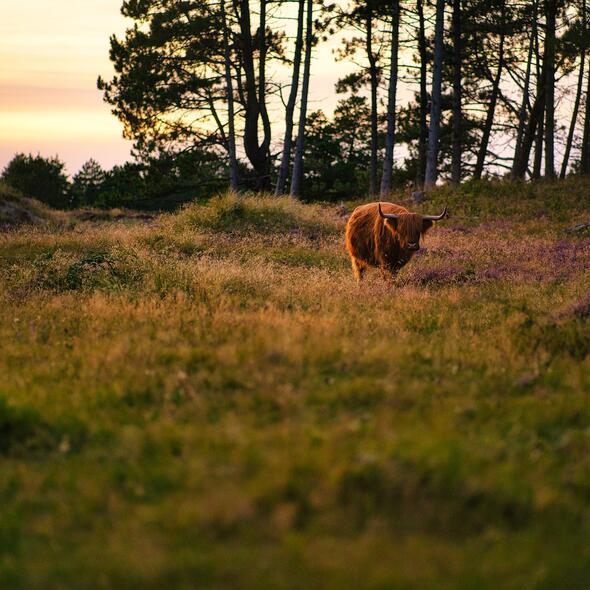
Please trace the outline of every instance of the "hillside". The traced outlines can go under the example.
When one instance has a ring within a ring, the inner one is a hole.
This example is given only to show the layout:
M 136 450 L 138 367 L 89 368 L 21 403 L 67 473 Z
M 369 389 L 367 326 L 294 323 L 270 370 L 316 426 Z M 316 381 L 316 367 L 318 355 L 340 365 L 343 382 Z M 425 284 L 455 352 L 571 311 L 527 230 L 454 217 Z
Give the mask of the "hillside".
M 3 229 L 13 228 L 22 225 L 45 225 L 51 223 L 58 223 L 60 216 L 58 212 L 53 211 L 38 201 L 21 195 L 16 191 L 0 182 L 0 231 Z
M 302 204 L 285 199 L 221 196 L 159 217 L 149 224 L 81 221 L 74 226 L 26 226 L 0 235 L 0 458 L 0 588 L 289 589 L 312 588 L 522 589 L 587 588 L 590 577 L 590 324 L 590 233 L 569 229 L 590 219 L 590 184 L 574 178 L 565 182 L 529 184 L 480 183 L 438 190 L 420 209 L 434 213 L 448 201 L 451 215 L 428 234 L 423 249 L 391 285 L 372 272 L 360 288 L 355 284 L 344 249 L 342 207 Z

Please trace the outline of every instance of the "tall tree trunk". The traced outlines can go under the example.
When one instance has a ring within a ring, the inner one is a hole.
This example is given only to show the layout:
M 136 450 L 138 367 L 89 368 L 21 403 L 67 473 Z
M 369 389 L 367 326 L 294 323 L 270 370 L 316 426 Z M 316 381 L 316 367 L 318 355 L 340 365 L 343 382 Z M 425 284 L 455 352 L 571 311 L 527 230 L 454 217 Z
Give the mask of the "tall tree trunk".
M 488 146 L 491 134 L 499 92 L 501 77 L 504 66 L 505 23 L 505 18 L 506 0 L 503 0 L 501 7 L 500 25 L 501 29 L 500 36 L 500 42 L 498 56 L 498 64 L 496 74 L 492 84 L 492 91 L 483 132 L 479 151 L 473 175 L 474 179 L 480 179 L 482 175 L 485 161 L 488 151 Z
M 249 0 L 239 0 L 239 18 L 242 43 L 242 66 L 246 81 L 246 93 L 244 143 L 245 152 L 257 175 L 257 188 L 263 191 L 269 187 L 270 179 L 269 175 L 270 169 L 269 147 L 270 143 L 270 124 L 265 105 L 261 105 L 259 100 L 265 98 L 264 90 L 260 91 L 261 86 L 257 84 L 254 63 L 254 51 L 252 41 L 251 25 L 249 4 Z M 258 122 L 261 117 L 264 133 L 262 142 L 259 143 Z M 264 34 L 259 43 L 265 46 Z M 263 51 L 259 58 L 263 60 L 266 51 Z M 264 65 L 261 72 L 264 73 Z
M 267 51 L 266 36 L 266 8 L 267 0 L 260 0 L 259 46 L 259 72 L 258 87 L 260 111 L 263 126 L 264 138 L 260 149 L 264 152 L 266 163 L 265 179 L 262 179 L 261 187 L 269 191 L 271 186 L 270 180 L 271 164 L 270 148 L 271 138 L 271 126 L 266 104 L 266 55 Z
M 582 145 L 582 150 L 580 166 L 580 171 L 582 175 L 586 175 L 590 174 L 590 101 L 590 78 L 590 74 L 588 77 L 588 84 L 586 94 L 586 103 L 587 103 L 584 123 L 584 127 Z
M 534 103 L 529 120 L 524 131 L 522 145 L 518 157 L 517 164 L 514 168 L 514 179 L 524 179 L 527 172 L 531 149 L 535 139 L 535 134 L 538 126 L 543 120 L 545 104 L 544 88 L 537 96 Z
M 554 147 L 555 121 L 554 89 L 555 87 L 555 43 L 557 7 L 556 0 L 545 0 L 546 6 L 546 33 L 545 44 L 546 62 L 545 73 L 546 77 L 545 82 L 546 106 L 545 137 L 545 176 L 548 178 L 555 178 Z
M 378 99 L 377 95 L 378 91 L 378 80 L 377 61 L 372 49 L 373 35 L 373 14 L 371 1 L 366 2 L 366 50 L 369 63 L 370 86 L 371 108 L 370 122 L 371 126 L 369 191 L 371 195 L 377 194 L 377 159 L 378 137 Z
M 461 59 L 462 61 L 461 4 L 461 0 L 453 0 L 452 28 L 453 30 L 453 113 L 452 146 L 451 178 L 452 184 L 459 184 L 461 179 L 462 137 L 462 101 L 461 92 L 462 66 Z
M 535 142 L 535 150 L 534 154 L 533 167 L 531 176 L 534 180 L 540 178 L 541 174 L 541 169 L 543 152 L 544 132 L 544 119 L 542 115 L 538 123 L 538 124 Z
M 425 176 L 425 188 L 431 188 L 436 184 L 437 176 L 437 164 L 439 144 L 440 124 L 442 96 L 441 95 L 442 73 L 442 68 L 444 45 L 444 14 L 445 0 L 437 0 L 436 7 L 435 42 L 433 67 L 432 100 L 428 141 L 428 147 Z
M 298 16 L 297 21 L 297 34 L 294 54 L 292 79 L 289 97 L 286 107 L 285 122 L 285 133 L 281 161 L 275 191 L 276 196 L 284 193 L 291 155 L 292 147 L 293 121 L 293 117 L 298 91 L 300 70 L 303 42 L 303 31 L 305 4 L 305 0 L 299 0 Z
M 225 76 L 228 107 L 228 136 L 227 140 L 229 157 L 230 187 L 232 191 L 237 191 L 239 187 L 239 177 L 236 153 L 235 134 L 234 100 L 233 97 L 233 87 L 231 71 L 231 60 L 228 29 L 225 8 L 225 0 L 220 0 L 220 7 L 222 22 L 223 33 Z
M 420 84 L 419 107 L 419 118 L 418 158 L 417 162 L 415 188 L 420 189 L 422 188 L 424 181 L 426 165 L 426 151 L 428 132 L 427 120 L 428 110 L 427 77 L 428 58 L 426 47 L 425 24 L 423 0 L 417 0 L 416 5 L 418 16 L 419 27 L 418 34 L 418 46 L 420 58 Z
M 306 39 L 306 50 L 304 62 L 301 100 L 298 130 L 295 152 L 292 178 L 290 190 L 290 196 L 296 198 L 300 196 L 303 178 L 303 157 L 305 130 L 310 75 L 312 47 L 313 43 L 313 0 L 307 0 Z
M 545 63 L 541 64 L 541 58 L 539 48 L 539 34 L 538 27 L 535 28 L 534 45 L 536 76 L 536 96 L 529 120 L 524 133 L 519 161 L 516 171 L 515 178 L 524 179 L 528 169 L 530 154 L 538 130 L 543 124 L 545 108 Z M 533 174 L 535 173 L 533 166 Z
M 584 123 L 582 143 L 580 163 L 580 171 L 582 175 L 586 175 L 590 174 L 590 73 L 589 71 L 585 101 L 586 99 L 585 110 Z
M 586 175 L 590 174 L 590 70 L 587 77 L 588 79 L 585 100 L 585 109 L 583 133 L 580 161 L 580 171 L 582 175 Z
M 523 179 L 527 173 L 530 154 L 538 128 L 542 126 L 545 109 L 545 87 L 544 83 L 545 75 L 545 63 L 541 68 L 538 46 L 538 39 L 535 40 L 536 48 L 535 52 L 536 58 L 536 64 L 537 92 L 529 120 L 526 126 L 524 134 L 517 164 L 515 171 L 514 178 Z
M 522 100 L 518 118 L 518 128 L 511 175 L 513 179 L 517 178 L 517 165 L 522 147 L 523 138 L 526 122 L 527 110 L 530 106 L 529 101 L 529 93 L 532 65 L 533 52 L 535 41 L 537 37 L 537 10 L 538 0 L 534 0 L 532 5 L 531 26 L 531 34 L 528 51 L 524 86 Z
M 581 12 L 583 32 L 583 37 L 581 52 L 578 81 L 575 100 L 572 115 L 567 141 L 560 174 L 560 178 L 564 179 L 566 174 L 578 116 L 583 84 L 586 52 L 585 42 L 586 30 L 586 0 L 582 0 L 582 8 Z
M 543 108 L 538 114 L 538 119 L 536 123 L 535 148 L 531 178 L 538 179 L 541 174 L 542 153 L 543 147 L 544 126 L 546 103 L 546 67 L 547 63 L 544 54 L 542 68 L 541 65 L 541 57 L 539 47 L 539 38 L 537 34 L 535 45 L 536 61 L 537 96 L 543 95 Z
M 399 32 L 400 11 L 399 0 L 392 0 L 391 5 L 392 33 L 391 44 L 390 67 L 390 76 L 388 93 L 387 122 L 387 130 L 383 171 L 381 180 L 380 193 L 382 198 L 387 196 L 391 190 L 394 157 L 396 110 L 396 101 L 398 70 Z
M 582 28 L 582 40 L 580 66 L 576 96 L 565 151 L 560 176 L 561 179 L 565 178 L 567 171 L 572 144 L 580 106 L 583 82 L 586 52 L 587 17 L 586 14 L 586 0 L 582 0 L 581 10 Z M 590 83 L 590 75 L 589 77 L 589 85 Z

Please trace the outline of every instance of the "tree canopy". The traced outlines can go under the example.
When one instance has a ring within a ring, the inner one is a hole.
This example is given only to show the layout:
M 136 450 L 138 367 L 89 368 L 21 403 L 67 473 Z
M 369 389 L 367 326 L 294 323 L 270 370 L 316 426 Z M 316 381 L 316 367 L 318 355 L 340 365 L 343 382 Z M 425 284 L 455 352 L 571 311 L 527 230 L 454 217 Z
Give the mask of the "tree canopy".
M 303 170 L 304 196 L 318 195 L 333 189 L 335 194 L 353 194 L 359 190 L 387 193 L 397 183 L 411 181 L 417 188 L 443 180 L 458 182 L 470 177 L 511 175 L 520 178 L 590 170 L 590 103 L 584 83 L 584 64 L 588 48 L 587 1 L 537 0 L 525 3 L 515 0 L 457 0 L 427 4 L 424 0 L 315 3 L 310 43 L 304 42 L 305 1 L 213 2 L 208 1 L 126 0 L 121 12 L 133 22 L 122 39 L 112 36 L 110 56 L 117 74 L 109 81 L 99 78 L 98 85 L 124 126 L 124 134 L 133 140 L 139 161 L 198 150 L 224 162 L 226 177 L 234 158 L 233 187 L 265 189 L 275 185 L 277 193 L 287 191 L 293 175 L 293 127 L 308 90 L 313 93 L 313 71 L 300 71 L 310 51 L 327 52 L 326 41 L 341 39 L 336 58 L 353 62 L 356 66 L 336 84 L 334 91 L 347 96 L 333 112 L 303 112 L 304 123 L 296 133 L 305 136 L 305 149 L 295 152 L 294 168 Z M 355 158 L 346 152 L 346 140 L 337 137 L 345 108 L 356 108 Z M 330 174 L 345 163 L 352 167 L 332 182 Z M 389 178 L 379 180 L 383 169 Z

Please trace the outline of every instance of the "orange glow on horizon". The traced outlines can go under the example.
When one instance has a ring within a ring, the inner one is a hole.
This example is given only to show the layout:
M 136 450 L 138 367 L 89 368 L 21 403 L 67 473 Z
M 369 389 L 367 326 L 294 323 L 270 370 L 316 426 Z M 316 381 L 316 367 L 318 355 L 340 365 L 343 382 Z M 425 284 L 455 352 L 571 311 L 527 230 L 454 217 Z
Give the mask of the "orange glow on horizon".
M 95 87 L 98 74 L 108 80 L 114 72 L 108 57 L 110 34 L 123 35 L 127 23 L 120 13 L 121 0 L 2 0 L 2 18 L 0 22 L 0 158 L 0 172 L 16 152 L 37 153 L 48 156 L 57 155 L 65 161 L 69 174 L 74 174 L 88 158 L 93 157 L 107 168 L 128 159 L 132 143 L 122 138 L 122 125 L 111 113 L 111 107 L 102 101 L 102 93 Z M 310 111 L 322 108 L 329 114 L 341 96 L 334 93 L 334 82 L 355 68 L 348 62 L 334 62 L 332 51 L 336 40 L 316 48 L 313 56 L 312 77 L 309 106 Z M 279 104 L 269 104 L 269 111 L 277 118 L 272 135 L 279 142 L 283 133 L 283 109 Z M 290 71 L 276 72 L 278 77 L 288 79 Z
M 91 155 L 108 167 L 129 157 L 130 143 L 122 138 L 121 125 L 110 112 L 110 106 L 104 103 L 100 91 L 95 87 L 98 74 L 108 77 L 113 73 L 108 57 L 109 35 L 124 32 L 125 22 L 120 13 L 120 0 L 29 0 L 25 2 L 14 0 L 2 0 L 2 18 L 0 22 L 0 161 L 0 170 L 16 152 L 40 152 L 44 155 L 58 155 L 67 162 L 69 172 L 74 173 Z

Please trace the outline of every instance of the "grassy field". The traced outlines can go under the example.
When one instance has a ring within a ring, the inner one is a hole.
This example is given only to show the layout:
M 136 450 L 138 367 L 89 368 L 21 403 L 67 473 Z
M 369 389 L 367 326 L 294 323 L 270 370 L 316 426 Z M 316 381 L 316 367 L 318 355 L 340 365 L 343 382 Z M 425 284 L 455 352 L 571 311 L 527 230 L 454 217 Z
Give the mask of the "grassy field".
M 355 284 L 344 249 L 342 208 L 227 195 L 153 220 L 54 221 L 0 233 L 0 588 L 5 589 L 457 589 L 588 589 L 590 580 L 590 231 L 568 232 L 567 227 L 590 219 L 590 184 L 573 180 L 550 185 L 468 184 L 458 192 L 440 188 L 425 207 L 432 214 L 448 201 L 451 215 L 428 235 L 423 249 L 390 285 L 375 271 L 360 288 Z

